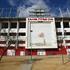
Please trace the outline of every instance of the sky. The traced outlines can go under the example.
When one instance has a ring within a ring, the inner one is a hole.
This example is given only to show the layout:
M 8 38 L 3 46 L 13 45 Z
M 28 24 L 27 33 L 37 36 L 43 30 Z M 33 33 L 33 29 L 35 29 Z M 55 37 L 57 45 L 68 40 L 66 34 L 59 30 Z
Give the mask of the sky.
M 33 9 L 31 8 L 37 8 L 39 6 L 46 7 L 48 11 L 49 10 L 52 12 L 50 12 L 52 16 L 61 16 L 61 13 L 59 13 L 61 10 L 64 16 L 69 16 L 70 14 L 69 15 L 70 9 L 70 0 L 0 0 L 0 8 L 16 8 L 18 13 L 18 16 L 21 17 L 28 17 L 29 15 L 29 11 Z

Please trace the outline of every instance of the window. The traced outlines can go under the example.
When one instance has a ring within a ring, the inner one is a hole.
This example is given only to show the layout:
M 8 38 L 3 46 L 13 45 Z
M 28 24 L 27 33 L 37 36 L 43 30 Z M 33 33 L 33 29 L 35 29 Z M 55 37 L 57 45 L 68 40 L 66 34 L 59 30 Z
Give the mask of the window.
M 60 22 L 55 22 L 56 28 L 61 28 Z
M 17 23 L 11 23 L 10 26 L 10 28 L 16 28 L 17 27 Z
M 10 44 L 15 44 L 17 42 L 14 40 L 9 41 Z
M 3 23 L 0 23 L 0 30 L 1 28 L 1 24 Z
M 10 33 L 10 36 L 16 36 L 16 33 Z
M 2 23 L 2 28 L 8 28 L 8 23 Z
M 26 22 L 20 22 L 19 24 L 19 28 L 26 28 Z
M 19 33 L 19 36 L 26 36 L 26 33 Z
M 1 33 L 2 36 L 7 36 L 7 33 Z
M 6 41 L 0 41 L 0 44 L 6 44 Z
M 63 40 L 57 40 L 58 43 L 63 43 Z
M 65 28 L 69 28 L 69 22 L 63 22 L 64 29 Z
M 57 32 L 57 35 L 62 35 L 62 32 Z
M 20 41 L 22 40 L 18 41 L 19 44 L 23 44 L 24 43 L 25 45 L 25 41 Z
M 70 35 L 70 32 L 66 32 L 65 35 Z

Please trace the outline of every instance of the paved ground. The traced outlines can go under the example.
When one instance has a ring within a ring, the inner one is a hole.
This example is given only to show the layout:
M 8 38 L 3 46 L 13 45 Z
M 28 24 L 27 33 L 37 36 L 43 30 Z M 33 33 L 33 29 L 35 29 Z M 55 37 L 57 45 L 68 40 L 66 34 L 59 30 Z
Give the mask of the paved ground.
M 20 70 L 32 70 L 32 64 L 31 63 L 29 64 L 26 63 L 21 66 Z

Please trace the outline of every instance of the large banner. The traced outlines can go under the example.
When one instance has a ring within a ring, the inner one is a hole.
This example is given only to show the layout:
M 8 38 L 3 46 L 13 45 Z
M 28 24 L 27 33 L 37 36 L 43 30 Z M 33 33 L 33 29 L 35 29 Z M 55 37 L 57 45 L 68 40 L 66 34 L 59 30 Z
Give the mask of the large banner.
M 56 31 L 55 22 L 54 18 L 49 18 L 51 17 L 47 18 L 28 18 L 27 22 L 28 24 L 28 32 L 27 36 L 28 34 L 27 45 L 28 45 L 27 48 L 31 48 L 35 49 L 39 48 L 43 49 L 42 48 L 46 49 L 44 48 L 50 49 L 54 48 L 58 48 L 57 44 L 57 40 Z
M 37 22 L 39 23 L 35 22 L 37 23 L 34 22 L 34 24 L 32 21 L 31 26 L 31 32 L 30 36 L 31 34 L 30 38 L 31 36 L 30 41 L 31 41 L 30 46 L 32 46 L 32 48 L 57 48 L 57 40 L 56 35 L 55 24 L 54 24 L 50 22 L 41 22 L 43 23 Z

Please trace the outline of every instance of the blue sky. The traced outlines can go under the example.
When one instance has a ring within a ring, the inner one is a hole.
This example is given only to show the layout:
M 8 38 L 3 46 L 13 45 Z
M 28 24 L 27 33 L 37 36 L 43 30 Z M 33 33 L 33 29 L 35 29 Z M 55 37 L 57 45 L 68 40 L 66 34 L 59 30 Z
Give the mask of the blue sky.
M 30 0 L 0 0 L 0 7 L 4 7 L 2 8 L 9 7 L 17 7 L 24 4 L 27 5 L 28 5 L 27 2 L 28 1 Z M 70 6 L 69 3 L 70 5 L 70 0 L 43 0 L 45 3 L 52 7 L 58 7 L 62 8 L 69 7 Z
M 37 3 L 41 1 L 45 3 L 42 4 L 44 4 L 53 11 L 51 12 L 56 15 L 57 14 L 59 10 L 57 9 L 61 8 L 61 9 L 65 15 L 67 11 L 66 12 L 67 8 L 70 10 L 70 0 L 0 0 L 0 8 L 17 8 L 18 10 L 20 9 L 20 12 L 21 13 L 18 13 L 22 15 L 22 13 L 23 15 L 22 10 L 24 11 L 24 13 L 30 9 L 32 9 L 30 8 L 34 6 L 38 4 Z M 26 16 L 28 15 L 24 15 L 22 16 Z M 24 9 L 21 9 L 19 8 L 23 8 Z M 26 10 L 26 11 L 25 12 L 25 10 Z

